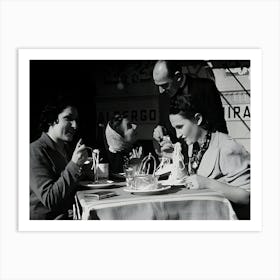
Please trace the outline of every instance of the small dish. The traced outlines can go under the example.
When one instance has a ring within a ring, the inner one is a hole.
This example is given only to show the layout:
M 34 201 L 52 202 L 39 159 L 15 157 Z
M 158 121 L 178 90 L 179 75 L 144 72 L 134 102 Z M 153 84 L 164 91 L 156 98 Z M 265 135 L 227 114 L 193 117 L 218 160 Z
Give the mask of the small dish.
M 94 189 L 109 187 L 113 185 L 114 183 L 114 181 L 110 180 L 106 180 L 107 179 L 103 180 L 100 180 L 96 182 L 90 181 L 80 181 L 79 184 L 80 185 L 85 187 L 96 188 Z
M 171 188 L 171 186 L 164 186 L 159 184 L 157 189 L 141 189 L 125 188 L 123 189 L 124 191 L 139 195 L 149 195 L 158 194 L 163 192 Z

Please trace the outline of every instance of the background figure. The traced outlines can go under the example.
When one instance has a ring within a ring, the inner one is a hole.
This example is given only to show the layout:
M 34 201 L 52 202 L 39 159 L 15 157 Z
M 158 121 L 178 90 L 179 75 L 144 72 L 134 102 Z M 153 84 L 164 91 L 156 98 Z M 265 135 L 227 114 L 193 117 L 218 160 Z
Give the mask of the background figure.
M 79 179 L 83 173 L 82 167 L 88 157 L 85 145 L 83 145 L 81 140 L 78 142 L 72 155 L 70 151 L 69 145 L 77 131 L 78 127 L 78 114 L 77 110 L 71 101 L 63 98 L 59 97 L 45 107 L 41 115 L 41 122 L 40 126 L 42 131 L 41 137 L 30 144 L 30 219 L 69 219 L 68 213 L 72 206 L 77 185 Z
M 211 79 L 201 78 L 193 78 L 186 74 L 182 73 L 180 61 L 166 61 L 162 60 L 155 63 L 153 74 L 154 83 L 158 86 L 160 94 L 160 103 L 159 105 L 161 118 L 159 124 L 155 129 L 153 135 L 154 139 L 158 142 L 162 141 L 164 135 L 170 135 L 171 142 L 175 143 L 177 141 L 176 134 L 170 123 L 168 118 L 169 114 L 169 104 L 172 99 L 178 96 L 184 96 L 190 94 L 196 98 L 201 99 L 202 97 L 205 103 L 203 114 L 207 117 L 208 123 L 212 131 L 217 131 L 225 133 L 229 133 L 228 132 L 224 116 L 224 112 L 219 92 L 215 84 Z M 186 149 L 183 142 L 183 150 Z
M 111 118 L 106 127 L 105 132 L 106 143 L 109 163 L 109 167 L 110 173 L 119 173 L 123 172 L 123 167 L 126 162 L 129 158 L 133 158 L 139 161 L 142 155 L 142 147 L 140 148 L 137 142 L 137 125 L 130 122 L 128 118 L 124 117 L 123 115 L 117 114 Z

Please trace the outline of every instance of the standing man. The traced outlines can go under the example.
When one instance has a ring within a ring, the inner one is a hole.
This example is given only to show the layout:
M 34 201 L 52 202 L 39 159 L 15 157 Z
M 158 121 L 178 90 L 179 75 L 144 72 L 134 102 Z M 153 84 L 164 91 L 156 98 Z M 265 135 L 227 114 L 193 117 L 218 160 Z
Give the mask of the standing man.
M 225 133 L 228 133 L 226 123 L 224 117 L 224 113 L 222 103 L 220 98 L 220 94 L 215 84 L 212 80 L 205 78 L 193 78 L 186 74 L 182 73 L 181 66 L 178 61 L 170 61 L 160 60 L 156 62 L 153 71 L 154 84 L 158 86 L 160 94 L 159 106 L 160 110 L 160 121 L 158 126 L 154 130 L 153 137 L 163 148 L 163 136 L 168 135 L 173 143 L 177 141 L 175 132 L 170 123 L 169 118 L 169 104 L 171 99 L 175 100 L 179 97 L 186 96 L 190 94 L 198 98 L 202 98 L 207 106 L 205 106 L 205 112 L 200 112 L 207 116 L 212 131 L 217 131 Z M 172 150 L 172 144 L 164 143 L 165 151 Z M 212 114 L 214 105 L 216 114 Z

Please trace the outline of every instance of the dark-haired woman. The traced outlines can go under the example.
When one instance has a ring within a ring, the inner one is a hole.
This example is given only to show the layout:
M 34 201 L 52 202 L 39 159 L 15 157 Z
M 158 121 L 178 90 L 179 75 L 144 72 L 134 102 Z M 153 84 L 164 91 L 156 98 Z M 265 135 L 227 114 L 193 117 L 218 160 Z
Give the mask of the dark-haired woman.
M 221 193 L 232 202 L 237 205 L 249 205 L 250 199 L 250 155 L 243 146 L 238 143 L 227 134 L 216 131 L 208 120 L 205 108 L 207 105 L 201 97 L 197 96 L 190 96 L 180 96 L 172 100 L 170 107 L 170 113 L 169 117 L 172 125 L 176 131 L 177 137 L 183 139 L 189 147 L 188 155 L 183 155 L 188 158 L 188 163 L 186 166 L 186 173 L 185 185 L 190 188 L 201 189 L 208 188 Z
M 86 147 L 79 140 L 72 155 L 69 151 L 68 143 L 72 141 L 77 130 L 77 126 L 78 113 L 76 108 L 66 100 L 58 99 L 54 102 L 46 106 L 41 115 L 41 125 L 42 133 L 41 137 L 30 145 L 30 219 L 40 220 L 57 219 L 69 219 L 68 210 L 72 209 L 73 200 L 75 195 L 77 182 L 82 173 L 82 167 L 87 158 L 87 154 Z

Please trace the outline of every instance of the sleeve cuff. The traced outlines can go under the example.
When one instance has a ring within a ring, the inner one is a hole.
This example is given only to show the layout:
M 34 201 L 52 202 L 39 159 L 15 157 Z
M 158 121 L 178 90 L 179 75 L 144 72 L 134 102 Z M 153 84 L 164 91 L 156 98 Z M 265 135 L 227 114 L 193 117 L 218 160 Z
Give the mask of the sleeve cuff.
M 71 160 L 68 164 L 67 167 L 69 171 L 73 174 L 76 179 L 78 179 L 82 174 L 82 166 L 79 166 Z

